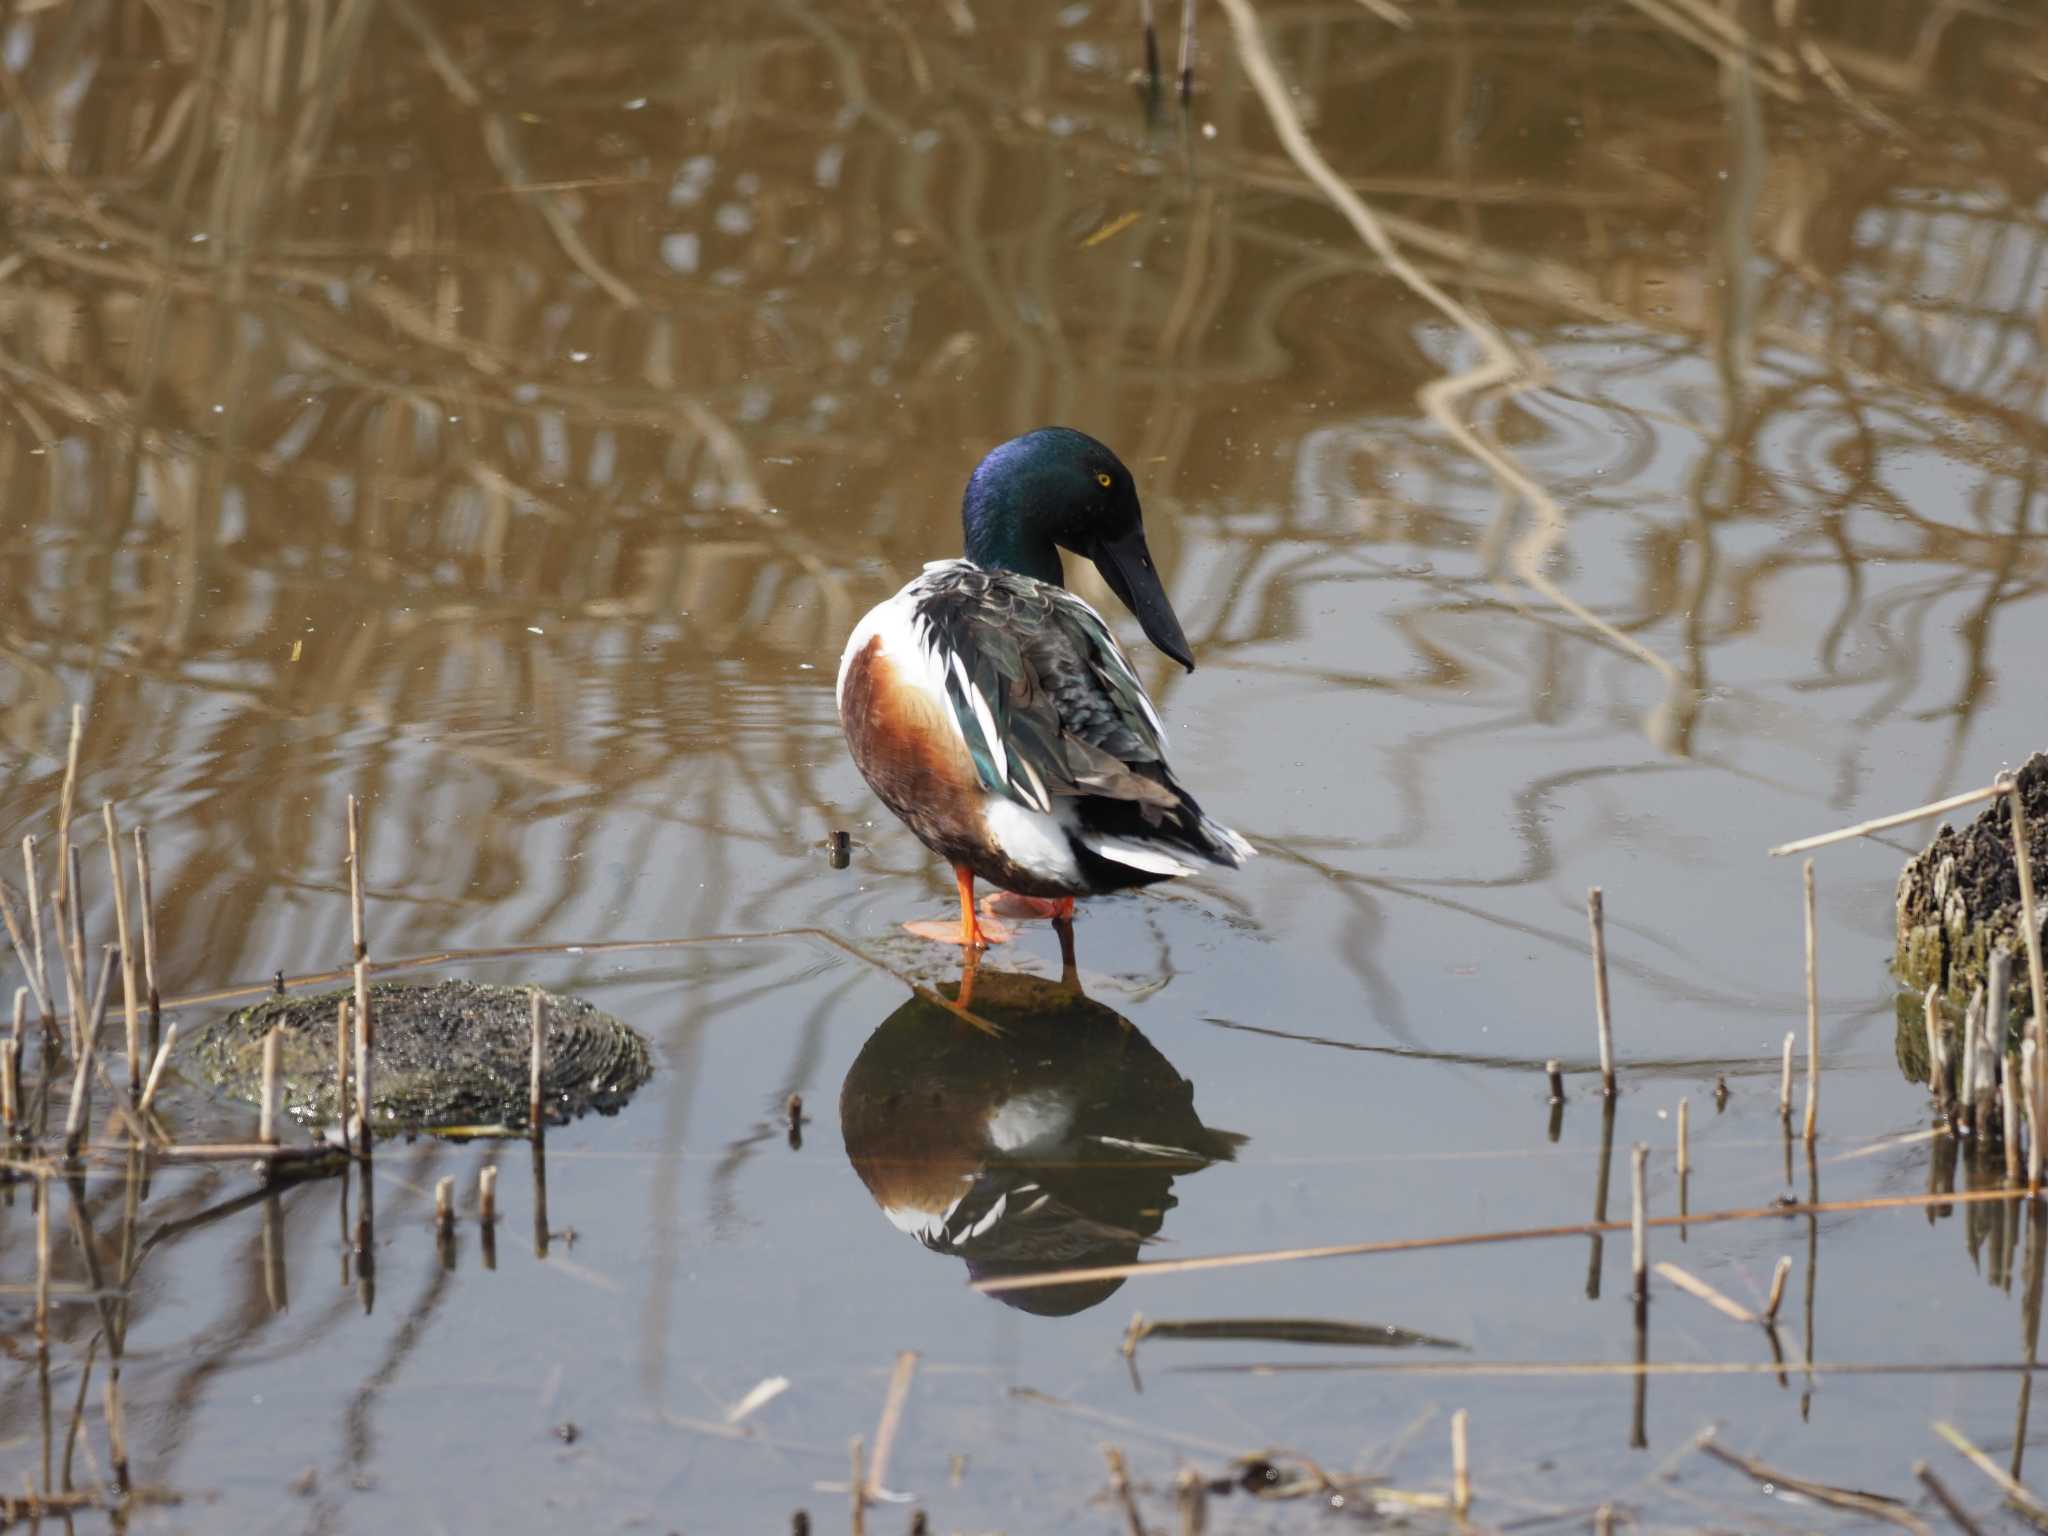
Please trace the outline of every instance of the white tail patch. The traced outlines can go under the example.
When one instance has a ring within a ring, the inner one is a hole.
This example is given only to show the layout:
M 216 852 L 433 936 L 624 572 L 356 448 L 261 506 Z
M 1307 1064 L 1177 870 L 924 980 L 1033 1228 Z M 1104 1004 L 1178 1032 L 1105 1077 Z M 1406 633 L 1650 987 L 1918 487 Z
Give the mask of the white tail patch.
M 1000 795 L 986 795 L 982 805 L 985 829 L 994 847 L 1011 862 L 1036 877 L 1059 887 L 1086 890 L 1065 825 L 1055 816 L 1030 809 Z
M 1149 873 L 1169 877 L 1191 876 L 1196 873 L 1195 868 L 1160 847 L 1104 838 L 1083 836 L 1084 845 L 1103 858 Z
M 1211 841 L 1219 845 L 1223 856 L 1233 867 L 1257 856 L 1257 850 L 1243 837 L 1235 831 L 1205 816 L 1202 821 L 1202 829 Z

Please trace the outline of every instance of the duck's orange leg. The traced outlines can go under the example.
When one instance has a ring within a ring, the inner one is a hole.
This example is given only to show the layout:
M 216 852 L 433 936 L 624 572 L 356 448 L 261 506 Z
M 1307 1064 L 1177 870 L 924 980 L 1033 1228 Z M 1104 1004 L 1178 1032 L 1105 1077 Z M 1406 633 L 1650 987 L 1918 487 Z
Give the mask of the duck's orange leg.
M 941 942 L 957 943 L 969 950 L 985 948 L 992 944 L 1007 942 L 1014 936 L 1008 928 L 993 921 L 978 921 L 973 891 L 974 874 L 964 865 L 954 865 L 960 904 L 960 920 L 957 928 L 944 922 L 924 921 L 905 923 L 905 928 L 912 933 Z

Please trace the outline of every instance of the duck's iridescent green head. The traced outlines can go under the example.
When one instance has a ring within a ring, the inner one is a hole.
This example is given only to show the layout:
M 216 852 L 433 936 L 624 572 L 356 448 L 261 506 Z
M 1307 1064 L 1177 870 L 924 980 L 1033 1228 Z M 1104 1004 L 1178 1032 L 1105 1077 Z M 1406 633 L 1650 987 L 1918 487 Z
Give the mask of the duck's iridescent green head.
M 967 486 L 962 511 L 966 558 L 981 567 L 1014 571 L 1054 585 L 1064 585 L 1059 550 L 1065 548 L 1092 561 L 1121 601 L 1132 611 L 1155 646 L 1192 672 L 1194 664 L 1187 642 L 1157 574 L 1145 540 L 1140 504 L 1131 473 L 1110 449 L 1086 434 L 1065 427 L 1047 427 L 1022 435 L 992 450 L 974 471 Z

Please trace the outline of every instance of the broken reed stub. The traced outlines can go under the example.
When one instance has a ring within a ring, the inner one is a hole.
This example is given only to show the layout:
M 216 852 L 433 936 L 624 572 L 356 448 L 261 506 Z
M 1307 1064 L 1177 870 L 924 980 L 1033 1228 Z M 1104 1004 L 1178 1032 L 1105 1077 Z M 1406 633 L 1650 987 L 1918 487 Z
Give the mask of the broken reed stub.
M 1807 1016 L 1808 1030 L 1808 1087 L 1802 1138 L 1810 1144 L 1816 1139 L 1820 1076 L 1814 861 L 1810 857 L 1803 863 Z
M 435 1223 L 437 1230 L 444 1235 L 452 1232 L 454 1221 L 454 1204 L 453 1200 L 454 1180 L 453 1176 L 444 1176 L 437 1180 L 435 1187 Z
M 258 1138 L 261 1143 L 273 1146 L 277 1144 L 276 1123 L 280 1084 L 279 1080 L 281 1036 L 274 1026 L 265 1036 L 262 1054 L 262 1079 Z
M 1561 1070 L 1561 1062 L 1556 1059 L 1546 1060 L 1545 1069 L 1549 1094 L 1549 1104 L 1560 1105 L 1565 1101 L 1564 1085 Z
M 850 836 L 845 830 L 835 830 L 830 833 L 828 841 L 828 862 L 832 869 L 846 869 L 850 863 Z
M 1594 972 L 1596 1022 L 1603 1094 L 1610 1097 L 1617 1091 L 1613 1055 L 1611 1010 L 1604 935 L 1604 901 L 1602 889 L 1594 886 L 1588 890 L 1587 905 Z
M 1451 1420 L 1453 1475 L 1452 1505 L 1456 1514 L 1463 1517 L 1469 1509 L 1471 1498 L 1467 1410 L 1461 1408 L 1454 1413 Z
M 493 1225 L 497 1219 L 496 1206 L 496 1188 L 498 1173 L 497 1165 L 488 1165 L 479 1170 L 478 1181 L 478 1218 L 480 1225 L 487 1228 Z

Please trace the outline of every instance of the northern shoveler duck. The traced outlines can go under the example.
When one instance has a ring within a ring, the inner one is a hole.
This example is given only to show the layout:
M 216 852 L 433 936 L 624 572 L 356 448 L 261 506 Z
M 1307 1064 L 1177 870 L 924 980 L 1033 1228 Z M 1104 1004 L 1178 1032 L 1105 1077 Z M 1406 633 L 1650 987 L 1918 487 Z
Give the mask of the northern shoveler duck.
M 960 902 L 958 943 L 975 949 L 1005 935 L 976 918 L 974 878 L 1038 902 L 1035 911 L 1054 918 L 1067 942 L 1073 899 L 1191 875 L 1203 864 L 1235 868 L 1255 852 L 1241 836 L 1207 816 L 1168 768 L 1162 723 L 1130 662 L 1096 610 L 1063 588 L 1062 547 L 1091 560 L 1159 649 L 1192 672 L 1194 659 L 1150 557 L 1133 477 L 1110 449 L 1080 431 L 1048 426 L 997 446 L 975 469 L 962 500 L 966 559 L 935 562 L 857 625 L 842 656 L 836 693 L 851 757 L 881 800 L 955 870 Z M 911 930 L 951 941 L 952 932 L 914 923 Z

